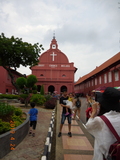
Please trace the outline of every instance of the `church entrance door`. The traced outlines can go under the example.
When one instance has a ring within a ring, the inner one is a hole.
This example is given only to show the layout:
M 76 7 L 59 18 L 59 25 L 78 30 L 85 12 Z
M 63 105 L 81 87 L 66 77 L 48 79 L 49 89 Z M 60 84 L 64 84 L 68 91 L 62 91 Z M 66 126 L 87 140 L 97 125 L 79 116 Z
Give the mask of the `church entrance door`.
M 41 86 L 42 85 L 37 85 L 37 91 L 40 92 Z
M 49 92 L 53 93 L 55 91 L 55 87 L 52 85 L 51 84 L 48 88 L 48 92 Z
M 65 86 L 61 86 L 60 92 L 63 92 L 63 90 L 67 90 L 67 87 Z

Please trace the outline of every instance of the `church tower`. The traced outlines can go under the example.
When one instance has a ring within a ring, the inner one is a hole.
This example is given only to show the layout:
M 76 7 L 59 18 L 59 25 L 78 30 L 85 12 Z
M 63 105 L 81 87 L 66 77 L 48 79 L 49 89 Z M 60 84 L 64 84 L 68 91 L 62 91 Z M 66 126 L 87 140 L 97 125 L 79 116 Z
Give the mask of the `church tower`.
M 38 81 L 37 83 L 38 91 L 40 91 L 41 84 L 42 85 L 44 85 L 44 88 L 46 93 L 50 92 L 53 93 L 54 91 L 58 93 L 59 94 L 61 93 L 63 89 L 67 89 L 68 93 L 70 92 L 74 92 L 74 73 L 76 72 L 77 68 L 74 67 L 74 63 L 69 63 L 69 61 L 66 55 L 58 49 L 58 45 L 54 35 L 50 45 L 50 48 L 46 51 L 40 55 L 38 65 L 31 68 L 32 72 L 32 74 L 36 76 Z

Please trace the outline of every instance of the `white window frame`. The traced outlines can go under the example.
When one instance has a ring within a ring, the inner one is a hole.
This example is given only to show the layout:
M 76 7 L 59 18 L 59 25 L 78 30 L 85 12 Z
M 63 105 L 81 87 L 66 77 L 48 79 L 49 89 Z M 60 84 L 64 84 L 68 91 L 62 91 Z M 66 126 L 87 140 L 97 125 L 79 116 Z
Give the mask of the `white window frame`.
M 92 87 L 93 85 L 93 79 L 92 81 Z
M 89 88 L 90 86 L 90 80 L 89 82 Z
M 107 74 L 104 74 L 104 83 L 107 83 Z
M 102 80 L 101 75 L 99 78 L 99 84 L 101 84 Z
M 62 77 L 66 77 L 65 73 L 64 75 L 63 73 Z
M 112 82 L 112 72 L 108 72 L 108 82 Z
M 115 81 L 119 81 L 119 72 L 117 71 L 115 71 L 114 74 Z
M 97 78 L 95 78 L 95 85 L 97 85 Z

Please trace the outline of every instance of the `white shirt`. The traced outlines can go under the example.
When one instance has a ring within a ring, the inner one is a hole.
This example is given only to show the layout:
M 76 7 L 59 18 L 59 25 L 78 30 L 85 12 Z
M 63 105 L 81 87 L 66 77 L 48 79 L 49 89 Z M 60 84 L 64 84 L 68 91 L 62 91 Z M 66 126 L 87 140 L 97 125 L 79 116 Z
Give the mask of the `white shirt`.
M 66 105 L 70 107 L 71 110 L 73 106 L 73 105 L 72 101 L 67 100 L 66 103 Z
M 98 116 L 94 118 L 90 118 L 86 124 L 87 130 L 95 137 L 94 148 L 94 153 L 93 160 L 103 160 L 103 156 L 104 154 L 106 159 L 107 158 L 108 152 L 111 144 L 112 144 L 116 141 L 117 141 L 116 139 L 107 126 L 103 120 Z M 112 124 L 119 136 L 120 136 L 120 113 L 119 113 L 115 111 L 111 111 L 109 112 L 104 114 L 109 120 Z

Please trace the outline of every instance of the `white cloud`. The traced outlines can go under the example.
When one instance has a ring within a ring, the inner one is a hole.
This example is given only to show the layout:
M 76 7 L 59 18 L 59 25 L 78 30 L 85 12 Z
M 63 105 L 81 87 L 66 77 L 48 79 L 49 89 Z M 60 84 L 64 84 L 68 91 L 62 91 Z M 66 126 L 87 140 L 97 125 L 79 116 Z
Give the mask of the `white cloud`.
M 30 43 L 34 43 L 38 42 L 44 46 L 45 50 L 49 49 L 50 44 L 53 36 L 53 33 L 55 30 L 56 38 L 60 50 L 68 56 L 70 62 L 74 62 L 74 64 L 78 69 L 75 75 L 75 81 L 81 76 L 88 73 L 97 66 L 98 66 L 105 61 L 110 58 L 117 53 L 120 49 L 120 42 L 119 44 L 120 35 L 119 30 L 120 32 L 120 4 L 118 4 L 119 0 L 100 0 L 102 1 L 96 0 L 60 0 L 62 1 L 56 0 L 23 0 L 19 1 L 13 0 L 0 0 L 0 17 L 1 21 L 0 30 L 1 32 L 5 33 L 5 35 L 10 37 L 12 35 L 23 39 L 23 41 L 27 41 Z M 27 74 L 30 74 L 30 70 L 27 68 L 22 68 L 22 67 L 18 70 Z

